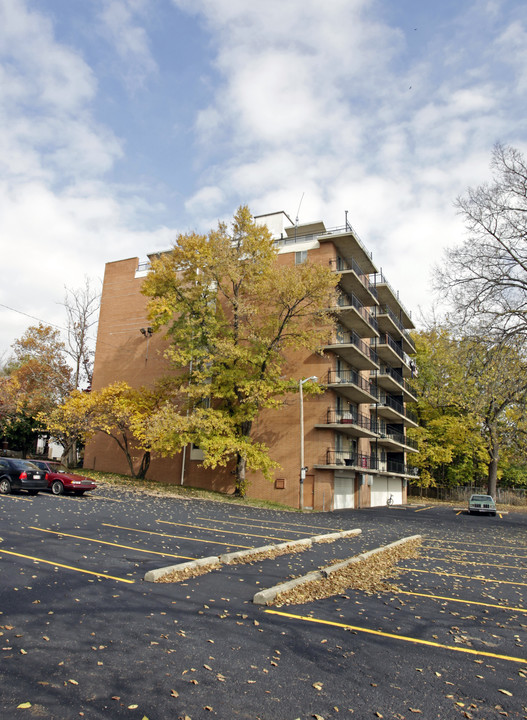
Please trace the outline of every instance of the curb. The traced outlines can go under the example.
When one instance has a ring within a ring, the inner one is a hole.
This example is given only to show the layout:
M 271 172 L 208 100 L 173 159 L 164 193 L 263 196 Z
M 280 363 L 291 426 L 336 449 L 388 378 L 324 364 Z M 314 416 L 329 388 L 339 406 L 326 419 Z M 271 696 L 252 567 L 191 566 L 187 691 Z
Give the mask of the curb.
M 210 566 L 210 570 L 215 569 L 220 566 L 220 559 L 216 556 L 207 557 L 157 569 L 152 570 L 147 572 L 144 577 L 144 581 L 149 582 L 155 582 L 161 578 L 175 571 L 182 571 L 186 569 L 193 569 L 202 566 Z
M 313 543 L 330 542 L 339 539 L 361 534 L 362 529 L 355 529 L 295 540 L 273 545 L 268 545 L 241 551 L 203 558 L 148 571 L 144 577 L 144 582 L 156 582 L 161 578 L 175 571 L 190 570 L 204 566 L 210 566 L 210 570 L 214 570 L 224 565 L 234 564 L 238 561 L 245 562 L 250 562 L 250 558 L 269 551 L 284 550 L 285 555 L 288 549 L 293 551 L 297 548 L 302 547 L 309 548 Z
M 253 603 L 259 605 L 268 605 L 281 593 L 303 584 L 307 584 L 316 580 L 327 579 L 333 573 L 350 565 L 361 562 L 370 557 L 411 541 L 422 538 L 422 535 L 413 535 L 393 542 L 387 545 L 365 552 L 336 564 L 322 569 L 319 571 L 313 571 L 301 577 L 288 581 L 258 592 L 253 596 Z

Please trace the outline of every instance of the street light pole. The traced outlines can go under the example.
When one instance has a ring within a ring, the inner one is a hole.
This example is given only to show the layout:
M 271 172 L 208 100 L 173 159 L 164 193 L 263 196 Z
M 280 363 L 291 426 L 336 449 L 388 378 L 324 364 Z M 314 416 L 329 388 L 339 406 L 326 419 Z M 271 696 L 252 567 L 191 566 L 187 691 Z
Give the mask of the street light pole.
M 299 379 L 299 386 L 300 408 L 300 503 L 300 509 L 304 510 L 304 482 L 306 475 L 306 471 L 307 469 L 304 464 L 304 424 L 303 401 L 303 385 L 310 380 L 315 382 L 318 380 L 317 376 L 312 376 L 305 379 Z

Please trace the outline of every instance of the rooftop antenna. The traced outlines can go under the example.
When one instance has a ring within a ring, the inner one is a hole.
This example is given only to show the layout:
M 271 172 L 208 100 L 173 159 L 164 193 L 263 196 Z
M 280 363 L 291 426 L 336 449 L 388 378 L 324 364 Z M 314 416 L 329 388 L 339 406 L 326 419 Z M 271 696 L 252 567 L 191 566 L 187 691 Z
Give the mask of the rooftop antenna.
M 303 199 L 305 192 L 303 192 L 301 198 L 297 211 L 295 222 L 295 241 L 296 243 L 297 233 L 297 229 L 299 221 L 299 215 L 300 209 Z

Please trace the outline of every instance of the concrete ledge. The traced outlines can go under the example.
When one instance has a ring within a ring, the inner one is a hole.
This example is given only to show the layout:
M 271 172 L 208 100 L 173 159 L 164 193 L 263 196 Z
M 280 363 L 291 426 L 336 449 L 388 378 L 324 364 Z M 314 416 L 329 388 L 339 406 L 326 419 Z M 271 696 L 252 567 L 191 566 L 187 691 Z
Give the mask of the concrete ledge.
M 295 540 L 277 544 L 273 544 L 231 553 L 224 554 L 220 556 L 220 559 L 223 564 L 232 564 L 238 561 L 245 562 L 250 561 L 251 557 L 259 555 L 263 553 L 281 551 L 285 554 L 290 550 L 294 550 L 299 547 L 310 547 L 312 543 L 312 539 L 309 538 L 305 539 Z
M 396 547 L 421 538 L 421 535 L 414 535 L 393 542 L 389 544 L 363 553 L 359 555 L 345 560 L 339 563 L 323 568 L 321 572 L 326 579 L 334 573 L 353 564 L 359 563 L 377 554 L 387 551 Z
M 173 572 L 186 570 L 209 565 L 212 570 L 222 565 L 218 556 L 211 556 L 209 557 L 201 558 L 183 563 L 152 570 L 147 572 L 144 577 L 145 582 L 156 582 L 161 578 Z
M 313 571 L 303 576 L 283 583 L 282 583 L 271 588 L 265 589 L 255 594 L 253 598 L 253 603 L 259 605 L 268 605 L 281 593 L 289 590 L 299 585 L 305 584 L 314 581 L 323 579 L 323 575 L 321 571 Z
M 190 570 L 202 566 L 210 566 L 211 570 L 216 569 L 222 565 L 226 565 L 247 562 L 251 562 L 251 558 L 257 559 L 259 555 L 267 553 L 277 553 L 269 557 L 285 554 L 289 551 L 294 551 L 298 548 L 310 548 L 312 543 L 331 542 L 344 538 L 361 534 L 361 529 L 349 530 L 314 536 L 315 537 L 288 541 L 283 543 L 267 545 L 226 554 L 198 559 L 149 571 L 144 575 L 144 582 L 155 582 L 172 572 Z M 313 579 L 310 572 L 309 577 Z
M 303 584 L 307 584 L 314 581 L 328 578 L 333 573 L 355 563 L 359 563 L 373 556 L 415 540 L 421 539 L 421 535 L 414 535 L 393 542 L 389 544 L 347 559 L 334 565 L 326 567 L 319 571 L 313 571 L 303 576 L 272 587 L 261 591 L 255 594 L 253 598 L 253 603 L 259 605 L 268 605 L 281 593 Z M 357 532 L 355 531 L 346 531 L 349 532 Z
M 362 533 L 362 529 L 352 529 L 352 530 L 336 532 L 328 534 L 324 534 L 311 537 L 311 541 L 314 543 L 320 543 L 336 541 L 336 540 L 344 538 L 358 535 Z

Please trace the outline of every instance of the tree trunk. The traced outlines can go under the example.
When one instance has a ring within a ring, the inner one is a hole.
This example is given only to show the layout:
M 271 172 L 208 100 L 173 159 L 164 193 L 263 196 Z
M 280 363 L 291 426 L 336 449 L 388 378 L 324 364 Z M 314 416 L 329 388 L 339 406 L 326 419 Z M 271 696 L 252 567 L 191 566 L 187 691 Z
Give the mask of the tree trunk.
M 246 477 L 246 458 L 238 453 L 237 458 L 236 467 L 235 496 L 245 497 L 246 492 L 248 484 Z
M 238 453 L 236 463 L 236 475 L 234 496 L 245 497 L 248 486 L 248 481 L 246 477 L 246 466 L 247 462 L 246 457 Z M 249 437 L 252 427 L 252 421 L 246 421 L 239 427 L 241 437 Z
M 150 451 L 145 451 L 143 455 L 139 469 L 136 476 L 139 479 L 144 479 L 149 468 L 151 456 Z
M 497 476 L 499 456 L 499 444 L 491 428 L 490 430 L 491 438 L 491 448 L 490 453 L 491 459 L 488 468 L 488 494 L 495 498 L 496 498 L 497 486 Z

